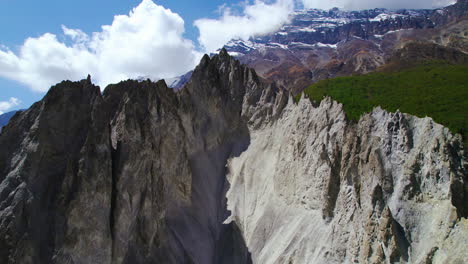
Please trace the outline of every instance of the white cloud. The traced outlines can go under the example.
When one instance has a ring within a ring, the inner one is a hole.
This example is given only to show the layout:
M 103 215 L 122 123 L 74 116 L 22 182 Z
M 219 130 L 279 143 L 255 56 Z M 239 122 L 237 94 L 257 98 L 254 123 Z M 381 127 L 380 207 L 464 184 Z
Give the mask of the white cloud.
M 65 79 L 76 80 L 84 78 L 89 72 L 92 76 L 94 81 L 102 87 L 110 83 L 114 83 L 129 78 L 147 77 L 155 79 L 171 77 L 185 73 L 194 67 L 202 56 L 195 49 L 192 41 L 183 38 L 184 28 L 184 21 L 180 16 L 161 6 L 155 4 L 150 0 L 144 0 L 127 15 L 115 15 L 112 25 L 102 26 L 102 31 L 89 35 L 78 29 L 72 29 L 62 26 L 62 30 L 68 42 L 62 42 L 53 34 L 47 33 L 37 38 L 28 38 L 20 48 L 17 54 L 4 47 L 0 47 L 0 76 L 21 82 L 38 91 L 47 91 L 50 86 Z
M 21 102 L 20 100 L 14 97 L 12 97 L 7 101 L 0 101 L 0 115 L 14 107 L 19 105 Z
M 415 9 L 422 8 L 420 9 L 429 8 L 435 8 L 445 6 L 452 4 L 456 2 L 456 0 L 391 0 L 301 0 L 304 5 L 304 7 L 308 8 L 331 9 L 329 8 L 337 7 L 346 9 L 351 10 L 356 10 L 376 8 L 390 8 L 388 9 L 411 8 Z
M 243 10 L 240 15 L 234 15 L 231 9 L 223 6 L 222 16 L 218 19 L 202 19 L 196 20 L 194 24 L 200 30 L 199 42 L 206 52 L 212 52 L 221 47 L 227 42 L 233 38 L 246 39 L 253 36 L 262 35 L 275 31 L 288 21 L 290 15 L 294 8 L 294 0 L 277 0 L 272 3 L 256 0 L 250 5 L 247 3 L 243 6 Z

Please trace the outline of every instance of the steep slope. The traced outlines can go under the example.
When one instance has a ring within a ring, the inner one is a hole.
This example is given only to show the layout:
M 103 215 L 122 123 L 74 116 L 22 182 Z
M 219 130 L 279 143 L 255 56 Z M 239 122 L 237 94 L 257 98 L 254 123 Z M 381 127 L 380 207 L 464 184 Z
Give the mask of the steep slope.
M 361 118 L 357 124 L 347 121 L 341 105 L 327 98 L 317 108 L 307 99 L 301 99 L 297 105 L 291 99 L 278 121 L 256 128 L 251 128 L 251 145 L 240 157 L 230 159 L 228 176 L 231 186 L 228 195 L 228 207 L 232 214 L 227 223 L 233 221 L 237 223 L 246 241 L 255 263 L 464 263 L 468 258 L 465 247 L 468 236 L 468 201 L 467 156 L 460 137 L 451 135 L 448 129 L 436 124 L 429 118 L 422 119 L 397 112 L 393 114 L 377 109 Z
M 51 88 L 45 98 L 20 114 L 15 116 L 1 132 L 0 141 L 1 150 L 0 157 L 0 258 L 3 263 L 49 263 L 53 260 L 64 262 L 62 256 L 72 261 L 105 263 L 110 252 L 111 239 L 109 229 L 109 220 L 111 196 L 111 150 L 108 137 L 109 132 L 99 88 L 86 80 L 79 83 L 64 82 Z
M 246 120 L 241 115 L 243 108 L 247 111 L 265 98 L 262 92 L 274 99 L 282 93 L 275 86 L 263 84 L 252 70 L 240 65 L 224 51 L 211 59 L 206 55 L 194 72 L 190 82 L 177 94 L 163 83 L 128 81 L 109 86 L 102 96 L 98 87 L 92 85 L 89 79 L 78 83 L 64 82 L 52 87 L 44 99 L 14 118 L 0 134 L 0 249 L 0 261 L 4 263 L 249 263 L 249 254 L 235 224 L 222 225 L 227 216 L 225 193 L 228 187 L 225 176 L 227 159 L 242 152 L 250 144 Z M 268 105 L 261 108 L 268 112 Z
M 226 186 L 224 172 L 227 158 L 244 150 L 249 141 L 248 129 L 239 116 L 244 88 L 254 84 L 253 73 L 228 57 L 225 53 L 210 60 L 206 55 L 195 70 L 190 83 L 178 94 L 159 82 L 155 88 L 151 83 L 124 82 L 107 88 L 104 94 L 105 101 L 114 104 L 115 112 L 111 114 L 111 137 L 114 150 L 113 178 L 115 187 L 113 197 L 113 263 L 141 263 L 152 262 L 175 263 L 216 263 L 225 256 L 223 248 L 219 248 L 223 241 L 232 238 L 235 226 L 222 226 L 226 213 L 224 194 Z M 224 263 L 242 263 L 247 261 L 247 252 L 237 252 L 246 249 L 229 241 L 226 245 L 232 247 L 230 260 L 224 259 Z M 235 74 L 237 79 L 229 79 L 229 74 Z

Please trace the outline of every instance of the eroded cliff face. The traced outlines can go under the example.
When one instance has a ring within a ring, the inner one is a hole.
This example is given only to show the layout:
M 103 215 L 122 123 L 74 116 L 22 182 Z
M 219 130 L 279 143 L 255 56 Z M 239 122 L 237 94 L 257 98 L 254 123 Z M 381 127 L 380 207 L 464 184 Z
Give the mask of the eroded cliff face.
M 238 155 L 247 148 L 250 138 L 247 124 L 241 115 L 246 97 L 253 106 L 261 99 L 263 91 L 274 97 L 281 94 L 275 86 L 263 84 L 252 70 L 240 65 L 224 51 L 212 58 L 205 56 L 194 72 L 191 80 L 182 91 L 174 92 L 163 83 L 127 81 L 108 87 L 102 96 L 99 87 L 92 85 L 89 79 L 78 83 L 64 82 L 52 88 L 42 101 L 15 117 L 0 135 L 0 262 L 5 263 L 250 263 L 250 255 L 235 223 L 228 225 L 222 224 L 228 215 L 225 196 L 228 186 L 225 175 L 227 159 Z
M 409 262 L 413 263 L 461 261 L 467 258 L 464 248 L 467 238 L 467 160 L 460 138 L 428 119 L 420 119 L 399 113 L 391 114 L 378 109 L 362 118 L 358 125 L 348 122 L 340 105 L 328 99 L 316 108 L 305 98 L 295 105 L 287 92 L 260 79 L 253 70 L 241 65 L 224 51 L 211 58 L 205 56 L 185 87 L 178 91 L 170 90 L 164 82 L 128 81 L 109 86 L 103 93 L 87 79 L 80 82 L 63 82 L 51 88 L 43 100 L 13 118 L 0 135 L 0 263 L 274 263 Z
M 325 99 L 315 108 L 308 99 L 301 99 L 297 105 L 291 99 L 278 120 L 250 130 L 251 143 L 248 149 L 239 156 L 230 160 L 228 178 L 231 184 L 228 194 L 228 207 L 233 213 L 226 222 L 236 221 L 245 239 L 254 263 L 464 263 L 468 258 L 468 254 L 464 248 L 468 239 L 467 202 L 467 161 L 460 137 L 451 135 L 448 129 L 435 123 L 429 118 L 420 118 L 400 113 L 391 113 L 378 109 L 366 115 L 356 124 L 348 122 L 341 105 L 329 99 Z
M 104 103 L 98 87 L 94 86 L 87 80 L 80 83 L 65 82 L 52 88 L 46 97 L 26 111 L 14 117 L 2 131 L 0 138 L 0 259 L 2 263 L 44 263 L 51 262 L 57 258 L 63 262 L 73 263 L 73 259 L 67 259 L 70 254 L 83 262 L 104 261 L 110 253 L 111 242 L 109 224 L 111 189 L 111 150 L 108 138 L 109 128 L 105 121 L 105 114 L 101 109 Z

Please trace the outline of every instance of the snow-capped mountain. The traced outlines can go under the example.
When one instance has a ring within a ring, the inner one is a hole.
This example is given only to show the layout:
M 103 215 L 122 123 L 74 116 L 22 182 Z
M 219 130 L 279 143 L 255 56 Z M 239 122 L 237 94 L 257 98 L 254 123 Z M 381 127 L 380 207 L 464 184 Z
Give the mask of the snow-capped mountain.
M 315 9 L 295 12 L 291 23 L 282 27 L 279 31 L 263 37 L 255 38 L 254 41 L 261 44 L 276 43 L 283 45 L 288 45 L 293 43 L 316 44 L 314 43 L 335 44 L 345 39 L 353 36 L 365 39 L 376 37 L 378 38 L 389 31 L 412 28 L 428 28 L 433 27 L 437 24 L 429 18 L 433 11 L 431 10 L 409 10 L 391 11 L 384 9 L 377 9 L 371 10 L 346 12 L 335 8 L 329 11 Z
M 189 81 L 193 71 L 190 71 L 180 76 L 175 77 L 171 78 L 167 78 L 165 79 L 167 86 L 176 90 L 177 90 L 181 88 Z
M 276 81 L 296 93 L 316 81 L 337 76 L 366 73 L 376 70 L 390 60 L 397 50 L 401 49 L 407 43 L 416 41 L 428 44 L 442 45 L 466 52 L 465 41 L 454 41 L 452 32 L 457 32 L 466 28 L 466 2 L 460 2 L 454 5 L 442 9 L 428 10 L 394 10 L 378 9 L 359 11 L 344 11 L 336 8 L 328 11 L 315 9 L 298 11 L 293 14 L 290 22 L 271 34 L 255 37 L 248 40 L 239 39 L 230 41 L 224 46 L 230 54 L 256 70 L 262 77 Z M 466 36 L 458 34 L 462 38 L 466 39 Z

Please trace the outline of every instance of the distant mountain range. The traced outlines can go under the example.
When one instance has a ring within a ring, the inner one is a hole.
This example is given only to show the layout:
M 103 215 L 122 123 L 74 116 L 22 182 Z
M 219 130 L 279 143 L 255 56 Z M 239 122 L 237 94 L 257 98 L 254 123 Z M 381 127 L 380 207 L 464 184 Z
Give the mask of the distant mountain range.
M 412 48 L 403 55 L 418 58 L 421 50 L 425 51 L 423 58 L 432 59 L 454 60 L 455 64 L 468 62 L 466 54 L 468 50 L 467 43 L 467 13 L 468 5 L 466 1 L 460 1 L 456 4 L 445 8 L 430 10 L 395 10 L 378 9 L 359 11 L 343 11 L 336 8 L 328 11 L 314 9 L 296 12 L 293 16 L 291 22 L 272 34 L 247 40 L 232 40 L 224 46 L 230 54 L 242 62 L 255 69 L 259 75 L 267 79 L 278 82 L 297 94 L 310 84 L 320 80 L 334 77 L 368 73 L 376 70 L 391 61 L 395 61 L 395 56 L 402 55 L 399 51 L 410 43 Z
M 2 127 L 8 124 L 9 120 L 13 117 L 16 112 L 20 111 L 22 110 L 14 110 L 16 111 L 11 111 L 0 115 L 0 132 L 2 128 Z

